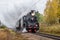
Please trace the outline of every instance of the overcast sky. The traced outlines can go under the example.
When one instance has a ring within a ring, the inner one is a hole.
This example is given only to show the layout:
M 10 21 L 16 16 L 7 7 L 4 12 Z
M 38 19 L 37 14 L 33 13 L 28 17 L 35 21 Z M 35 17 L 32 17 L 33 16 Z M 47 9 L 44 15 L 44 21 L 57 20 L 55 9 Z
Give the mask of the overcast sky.
M 37 8 L 39 12 L 43 14 L 44 10 L 46 6 L 47 0 L 41 0 L 37 3 L 36 7 L 37 5 L 36 9 Z
M 4 11 L 5 12 L 5 10 L 7 10 L 8 7 L 9 11 L 14 8 L 14 6 L 22 7 L 22 5 L 26 5 L 27 7 L 31 6 L 33 3 L 36 3 L 36 8 L 37 8 L 37 10 L 39 10 L 39 12 L 43 13 L 46 5 L 47 0 L 0 0 L 0 9 L 2 9 L 2 10 L 0 10 L 0 11 Z M 37 2 L 37 3 L 36 2 Z M 21 6 L 20 5 L 21 5 Z M 35 6 L 35 5 L 34 6 Z M 4 9 L 4 10 L 3 10 Z
M 23 18 L 23 14 L 24 15 L 33 9 L 36 10 L 37 10 L 42 14 L 43 14 L 46 4 L 47 0 L 0 0 L 0 19 L 2 23 L 8 27 L 11 27 L 15 26 L 17 20 L 19 20 L 22 16 Z

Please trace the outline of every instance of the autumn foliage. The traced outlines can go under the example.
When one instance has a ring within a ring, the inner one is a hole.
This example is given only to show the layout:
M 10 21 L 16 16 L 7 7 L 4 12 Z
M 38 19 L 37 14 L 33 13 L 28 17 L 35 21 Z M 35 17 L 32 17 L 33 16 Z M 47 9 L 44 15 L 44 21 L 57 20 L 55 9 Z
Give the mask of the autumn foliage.
M 45 22 L 48 24 L 51 24 L 60 23 L 60 0 L 51 0 L 53 1 L 48 0 L 47 5 L 46 3 L 46 8 L 44 14 L 45 18 Z

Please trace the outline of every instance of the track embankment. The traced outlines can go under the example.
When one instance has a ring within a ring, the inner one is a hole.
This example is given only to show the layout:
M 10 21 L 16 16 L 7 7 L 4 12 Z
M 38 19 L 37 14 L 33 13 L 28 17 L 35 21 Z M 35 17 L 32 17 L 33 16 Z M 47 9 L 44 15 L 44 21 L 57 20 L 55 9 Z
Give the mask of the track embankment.
M 22 33 L 23 36 L 29 40 L 56 40 L 54 39 L 50 39 L 52 38 L 45 37 L 38 35 L 31 33 Z

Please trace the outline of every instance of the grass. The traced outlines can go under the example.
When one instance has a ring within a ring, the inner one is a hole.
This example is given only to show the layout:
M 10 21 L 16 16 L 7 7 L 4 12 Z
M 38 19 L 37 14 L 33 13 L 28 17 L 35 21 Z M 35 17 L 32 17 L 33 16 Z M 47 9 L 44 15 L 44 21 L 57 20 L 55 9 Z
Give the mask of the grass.
M 57 25 L 45 26 L 41 25 L 40 28 L 40 32 L 48 34 L 57 35 L 55 36 L 60 36 L 60 25 L 58 23 Z
M 19 33 L 17 33 L 12 30 L 5 28 L 0 28 L 0 40 L 28 40 Z

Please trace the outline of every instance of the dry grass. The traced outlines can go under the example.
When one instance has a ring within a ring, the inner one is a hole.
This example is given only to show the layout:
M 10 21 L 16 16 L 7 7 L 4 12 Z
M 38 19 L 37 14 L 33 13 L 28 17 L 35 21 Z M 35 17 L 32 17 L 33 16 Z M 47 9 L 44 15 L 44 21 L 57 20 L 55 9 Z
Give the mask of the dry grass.
M 59 24 L 57 25 L 46 26 L 42 26 L 41 24 L 40 28 L 40 32 L 45 33 L 51 34 L 55 35 L 60 36 L 60 25 Z
M 5 29 L 0 29 L 0 40 L 27 40 L 27 39 L 23 37 L 20 33 L 17 33 L 11 30 Z

